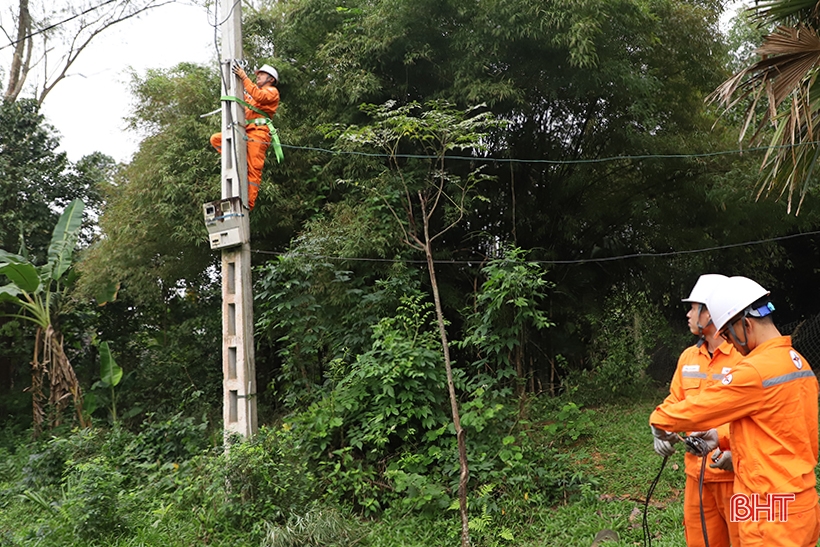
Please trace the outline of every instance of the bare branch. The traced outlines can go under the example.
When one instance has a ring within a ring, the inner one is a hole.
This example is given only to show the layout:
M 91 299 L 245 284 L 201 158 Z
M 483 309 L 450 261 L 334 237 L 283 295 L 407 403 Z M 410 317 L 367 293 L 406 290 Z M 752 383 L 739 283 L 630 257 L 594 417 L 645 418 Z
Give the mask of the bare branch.
M 79 56 L 98 35 L 117 24 L 139 16 L 149 10 L 173 3 L 178 0 L 99 0 L 95 3 L 70 1 L 59 5 L 53 0 L 41 0 L 32 8 L 40 8 L 36 15 L 29 8 L 29 0 L 19 0 L 18 15 L 18 28 L 15 39 L 6 46 L 14 45 L 15 51 L 9 75 L 9 84 L 5 93 L 6 100 L 15 100 L 26 85 L 29 76 L 38 65 L 39 81 L 34 90 L 35 99 L 41 104 L 58 83 L 64 79 Z M 51 53 L 56 54 L 56 63 L 49 63 Z M 34 57 L 38 58 L 38 62 L 31 62 Z M 55 67 L 52 71 L 49 64 Z

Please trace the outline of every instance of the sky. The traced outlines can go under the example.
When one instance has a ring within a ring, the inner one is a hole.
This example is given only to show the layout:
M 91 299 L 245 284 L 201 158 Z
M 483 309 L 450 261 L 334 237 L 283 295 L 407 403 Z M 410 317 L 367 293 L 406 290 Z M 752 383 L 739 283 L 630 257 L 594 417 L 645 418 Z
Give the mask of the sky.
M 70 160 L 76 162 L 84 156 L 96 151 L 102 152 L 121 162 L 128 162 L 137 150 L 141 135 L 129 129 L 122 118 L 128 116 L 133 104 L 128 67 L 132 68 L 139 74 L 144 74 L 147 69 L 172 67 L 181 62 L 216 63 L 216 55 L 214 43 L 213 16 L 204 7 L 180 4 L 170 4 L 148 11 L 139 18 L 117 24 L 94 38 L 69 71 L 69 76 L 57 84 L 43 102 L 42 112 L 61 135 L 61 150 L 66 152 Z

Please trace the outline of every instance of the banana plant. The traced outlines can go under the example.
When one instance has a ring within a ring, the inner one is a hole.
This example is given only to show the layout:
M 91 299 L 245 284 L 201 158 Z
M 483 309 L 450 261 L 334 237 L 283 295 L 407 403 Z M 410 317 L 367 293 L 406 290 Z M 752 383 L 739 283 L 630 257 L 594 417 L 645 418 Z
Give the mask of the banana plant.
M 110 410 L 112 422 L 116 424 L 118 419 L 117 412 L 115 387 L 119 384 L 123 376 L 123 370 L 116 362 L 111 352 L 108 342 L 102 342 L 99 349 L 100 357 L 100 380 L 94 385 L 110 389 Z
M 52 425 L 59 425 L 62 413 L 70 398 L 73 402 L 81 427 L 88 426 L 82 411 L 82 392 L 73 368 L 64 351 L 63 338 L 54 325 L 53 319 L 58 316 L 61 301 L 76 278 L 76 272 L 72 268 L 75 248 L 82 223 L 84 204 L 82 200 L 76 199 L 66 207 L 53 231 L 45 265 L 36 266 L 29 258 L 24 244 L 17 255 L 0 248 L 0 274 L 8 279 L 9 283 L 0 287 L 0 301 L 8 301 L 19 306 L 19 311 L 7 315 L 34 323 L 36 330 L 32 369 L 33 426 L 35 437 L 41 433 L 46 414 L 46 390 L 44 384 L 45 375 L 49 378 L 48 403 L 53 412 Z

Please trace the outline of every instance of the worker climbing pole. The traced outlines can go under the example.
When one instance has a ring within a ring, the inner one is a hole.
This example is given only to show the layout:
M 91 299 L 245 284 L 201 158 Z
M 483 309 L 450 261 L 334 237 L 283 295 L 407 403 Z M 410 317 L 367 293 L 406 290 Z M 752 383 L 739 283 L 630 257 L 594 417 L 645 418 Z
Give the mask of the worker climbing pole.
M 247 206 L 249 211 L 253 209 L 261 182 L 261 177 L 267 149 L 272 143 L 278 161 L 281 162 L 283 156 L 277 133 L 272 121 L 279 104 L 279 92 L 277 88 L 279 77 L 276 69 L 266 64 L 255 71 L 255 83 L 249 78 L 244 70 L 239 64 L 233 63 L 230 70 L 240 79 L 247 102 L 238 95 L 223 95 L 221 100 L 236 102 L 244 107 L 245 131 L 247 146 L 246 152 L 247 158 L 248 193 Z M 222 151 L 222 133 L 216 133 L 209 138 L 212 145 L 217 151 Z

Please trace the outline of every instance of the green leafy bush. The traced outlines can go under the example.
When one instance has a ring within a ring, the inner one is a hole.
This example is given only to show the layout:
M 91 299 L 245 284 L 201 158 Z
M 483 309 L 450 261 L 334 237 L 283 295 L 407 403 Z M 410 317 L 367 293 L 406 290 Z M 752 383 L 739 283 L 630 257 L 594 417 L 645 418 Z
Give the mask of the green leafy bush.
M 312 500 L 319 498 L 318 484 L 308 464 L 307 454 L 303 452 L 297 438 L 289 427 L 276 428 L 262 427 L 257 435 L 250 441 L 233 444 L 228 452 L 217 457 L 210 463 L 210 472 L 213 477 L 210 497 L 220 506 L 220 511 L 234 526 L 254 529 L 257 534 L 261 536 L 263 520 L 280 524 L 292 513 L 304 512 Z
M 279 525 L 266 523 L 266 532 L 262 547 L 338 547 L 355 544 L 353 536 L 356 528 L 355 524 L 341 515 L 339 511 L 332 508 L 326 508 L 322 509 L 314 507 L 303 514 L 293 514 L 288 518 L 286 523 Z
M 573 443 L 580 438 L 591 434 L 594 426 L 594 424 L 589 414 L 583 410 L 580 406 L 570 401 L 563 404 L 560 409 L 552 413 L 549 417 L 550 423 L 544 426 L 544 431 L 552 441 L 563 445 L 568 445 Z
M 658 308 L 650 302 L 646 293 L 630 291 L 624 288 L 613 293 L 607 300 L 605 310 L 601 316 L 588 317 L 596 333 L 590 348 L 591 368 L 572 373 L 564 380 L 565 388 L 574 393 L 576 398 L 587 403 L 599 404 L 623 397 L 633 397 L 651 389 L 651 378 L 645 373 L 651 361 L 652 352 L 659 342 L 674 337 Z
M 125 517 L 119 509 L 122 486 L 126 479 L 125 475 L 109 461 L 102 457 L 95 457 L 87 461 L 71 465 L 67 471 L 64 483 L 65 489 L 63 505 L 76 535 L 85 540 L 99 539 L 124 533 Z

